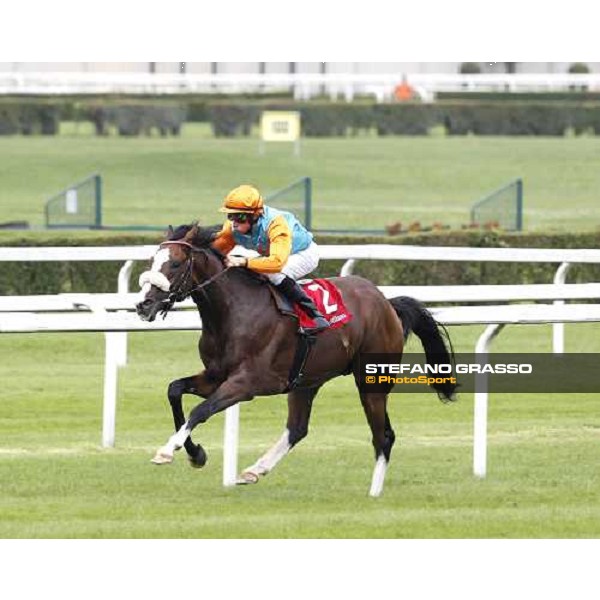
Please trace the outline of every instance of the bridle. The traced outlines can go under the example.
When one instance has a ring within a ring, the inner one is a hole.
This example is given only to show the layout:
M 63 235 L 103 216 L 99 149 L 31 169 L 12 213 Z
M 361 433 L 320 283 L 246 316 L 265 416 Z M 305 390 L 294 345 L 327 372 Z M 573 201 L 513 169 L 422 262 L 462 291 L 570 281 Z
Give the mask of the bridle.
M 168 312 L 176 302 L 180 302 L 188 298 L 194 293 L 203 290 L 228 271 L 231 267 L 226 267 L 221 271 L 200 284 L 195 285 L 192 279 L 193 263 L 193 253 L 201 253 L 208 257 L 211 250 L 207 248 L 199 248 L 184 240 L 170 240 L 161 243 L 160 248 L 172 245 L 176 245 L 184 247 L 189 250 L 186 260 L 185 268 L 182 274 L 170 285 L 169 294 L 164 306 L 160 312 L 164 318 Z

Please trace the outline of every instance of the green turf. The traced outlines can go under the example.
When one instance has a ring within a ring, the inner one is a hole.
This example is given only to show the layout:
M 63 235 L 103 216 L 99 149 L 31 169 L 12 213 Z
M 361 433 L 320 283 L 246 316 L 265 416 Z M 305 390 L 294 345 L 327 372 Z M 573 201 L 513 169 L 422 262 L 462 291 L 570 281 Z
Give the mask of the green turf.
M 596 537 L 600 536 L 597 471 L 600 418 L 598 395 L 494 395 L 490 402 L 488 478 L 481 482 L 472 477 L 472 396 L 464 393 L 455 405 L 441 405 L 433 395 L 393 395 L 389 411 L 398 437 L 382 498 L 367 498 L 373 462 L 370 434 L 350 378 L 340 378 L 327 385 L 316 401 L 309 437 L 257 487 L 228 489 L 221 486 L 223 416 L 217 415 L 195 433 L 209 452 L 209 463 L 201 472 L 190 469 L 181 455 L 171 467 L 155 467 L 148 462 L 155 449 L 166 441 L 173 427 L 165 393 L 169 380 L 198 370 L 194 333 L 131 334 L 129 365 L 120 372 L 116 449 L 100 449 L 104 340 L 101 334 L 4 335 L 0 337 L 0 538 L 97 537 L 179 538 L 307 537 L 370 538 Z M 266 156 L 259 156 L 257 139 L 214 139 L 203 126 L 186 125 L 181 138 L 96 138 L 83 125 L 67 127 L 59 137 L 0 137 L 0 221 L 24 219 L 41 226 L 44 199 L 95 170 L 102 172 L 105 184 L 105 223 L 117 225 L 189 222 L 195 216 L 217 221 L 216 210 L 225 191 L 243 181 L 254 182 L 269 193 L 306 174 L 313 177 L 316 227 L 381 226 L 394 221 L 440 221 L 457 226 L 466 221 L 471 203 L 516 176 L 525 179 L 525 227 L 565 230 L 597 228 L 600 140 L 593 138 L 389 138 L 303 139 L 301 157 L 294 158 L 290 146 L 268 146 Z M 240 466 L 251 463 L 279 437 L 285 423 L 285 398 L 260 398 L 242 408 Z M 551 351 L 549 326 L 526 326 L 505 329 L 493 346 L 498 351 Z M 599 352 L 600 326 L 576 325 L 566 327 L 568 352 Z M 471 351 L 480 328 L 451 328 L 456 351 Z
M 481 482 L 472 476 L 472 395 L 464 393 L 454 405 L 442 405 L 434 395 L 392 395 L 389 413 L 398 437 L 382 498 L 367 497 L 373 463 L 370 434 L 351 380 L 345 376 L 327 384 L 315 403 L 309 436 L 258 486 L 224 489 L 221 484 L 223 415 L 217 415 L 194 433 L 208 450 L 209 462 L 203 470 L 192 470 L 182 454 L 171 466 L 157 467 L 148 462 L 156 448 L 167 440 L 172 426 L 165 390 L 169 380 L 196 371 L 195 333 L 131 334 L 129 365 L 121 371 L 115 449 L 100 449 L 103 342 L 102 334 L 51 334 L 7 335 L 0 337 L 2 393 L 0 404 L 0 538 L 48 537 L 105 538 L 287 538 L 587 538 L 600 536 L 599 482 L 597 474 L 600 415 L 599 395 L 492 395 L 490 404 L 488 477 Z M 240 467 L 251 463 L 279 437 L 285 423 L 286 400 L 279 396 L 258 399 L 242 407 Z M 552 343 L 550 326 L 519 326 L 505 329 L 494 344 L 498 352 L 526 346 L 530 351 L 548 352 Z M 600 326 L 568 325 L 566 335 L 568 352 L 599 351 Z M 457 352 L 471 350 L 481 327 L 450 328 Z M 408 350 L 419 350 L 413 339 Z
M 315 228 L 379 228 L 400 221 L 406 225 L 415 220 L 430 226 L 435 220 L 456 228 L 468 222 L 471 204 L 519 176 L 525 181 L 525 228 L 567 230 L 595 228 L 600 220 L 600 207 L 595 194 L 600 185 L 600 138 L 594 137 L 537 138 L 467 137 L 388 137 L 362 136 L 332 139 L 303 138 L 301 156 L 294 158 L 291 145 L 268 145 L 265 155 L 258 154 L 258 138 L 215 139 L 203 124 L 186 124 L 180 138 L 141 137 L 137 138 L 95 137 L 85 125 L 62 124 L 63 133 L 56 137 L 0 137 L 0 222 L 24 218 L 39 227 L 43 222 L 43 204 L 50 195 L 98 170 L 104 177 L 104 223 L 110 225 L 160 225 L 188 222 L 196 217 L 211 223 L 220 219 L 216 211 L 225 193 L 240 182 L 253 182 L 268 194 L 303 176 L 313 177 L 314 223 Z

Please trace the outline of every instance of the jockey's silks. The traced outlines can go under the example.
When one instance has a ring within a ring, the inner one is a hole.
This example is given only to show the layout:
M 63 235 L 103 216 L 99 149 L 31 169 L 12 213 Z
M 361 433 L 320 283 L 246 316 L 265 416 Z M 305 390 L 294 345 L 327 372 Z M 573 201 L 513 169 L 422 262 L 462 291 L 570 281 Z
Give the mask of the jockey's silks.
M 242 234 L 233 230 L 231 221 L 226 221 L 212 246 L 226 254 L 237 244 L 249 249 L 257 251 L 262 257 L 248 259 L 248 268 L 261 273 L 275 273 L 280 272 L 290 256 L 309 247 L 313 240 L 313 236 L 292 213 L 278 210 L 265 205 L 263 211 L 248 234 Z

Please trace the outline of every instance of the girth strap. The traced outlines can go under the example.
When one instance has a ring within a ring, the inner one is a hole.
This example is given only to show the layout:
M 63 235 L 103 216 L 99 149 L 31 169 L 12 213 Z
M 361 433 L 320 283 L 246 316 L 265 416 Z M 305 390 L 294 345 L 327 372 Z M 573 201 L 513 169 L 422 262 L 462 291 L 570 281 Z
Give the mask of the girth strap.
M 316 341 L 316 336 L 299 331 L 295 355 L 290 370 L 288 377 L 288 383 L 283 393 L 286 393 L 294 389 L 300 382 L 303 376 L 303 371 L 309 357 L 311 349 Z

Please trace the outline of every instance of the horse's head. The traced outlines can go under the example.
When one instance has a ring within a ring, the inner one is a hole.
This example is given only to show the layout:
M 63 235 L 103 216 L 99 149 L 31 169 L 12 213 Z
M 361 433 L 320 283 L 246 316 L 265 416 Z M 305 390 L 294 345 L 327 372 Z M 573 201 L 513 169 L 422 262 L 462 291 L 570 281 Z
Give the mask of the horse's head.
M 215 264 L 221 264 L 221 260 L 216 260 L 217 253 L 210 246 L 220 228 L 214 227 L 204 228 L 195 223 L 191 225 L 183 225 L 174 230 L 170 227 L 165 241 L 161 244 L 153 259 L 151 269 L 141 274 L 139 281 L 141 289 L 141 299 L 136 306 L 137 314 L 144 320 L 153 321 L 159 312 L 167 312 L 175 303 L 186 299 L 203 280 L 213 275 L 211 271 L 215 269 Z

